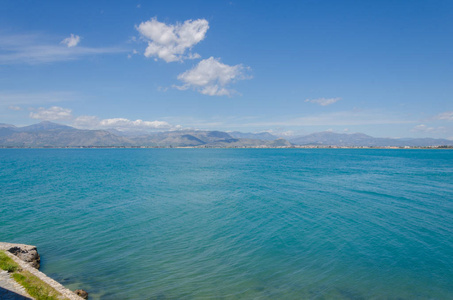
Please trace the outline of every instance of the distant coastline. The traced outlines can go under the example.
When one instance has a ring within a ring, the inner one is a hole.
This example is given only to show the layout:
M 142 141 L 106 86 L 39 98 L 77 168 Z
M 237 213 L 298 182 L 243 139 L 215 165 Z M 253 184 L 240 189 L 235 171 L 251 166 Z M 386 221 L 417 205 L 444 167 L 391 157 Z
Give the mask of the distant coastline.
M 298 136 L 278 136 L 265 132 L 256 133 L 228 132 L 213 130 L 197 130 L 191 129 L 155 132 L 119 131 L 113 128 L 103 130 L 97 129 L 78 129 L 73 127 L 46 121 L 28 126 L 20 127 L 10 124 L 0 124 L 0 148 L 275 148 L 279 149 L 286 148 L 380 148 L 388 149 L 435 148 L 446 148 L 453 147 L 453 140 L 429 138 L 377 138 L 361 133 L 338 133 L 327 131 Z
M 369 146 L 329 146 L 309 145 L 305 146 L 297 145 L 291 146 L 270 147 L 266 146 L 254 146 L 232 147 L 225 147 L 203 146 L 184 146 L 174 147 L 152 146 L 68 146 L 60 147 L 56 146 L 26 147 L 4 146 L 0 146 L 0 149 L 369 149 L 429 149 L 448 150 L 452 150 L 453 146 L 400 146 L 402 147 L 390 146 L 387 147 L 383 146 L 375 146 L 377 147 Z

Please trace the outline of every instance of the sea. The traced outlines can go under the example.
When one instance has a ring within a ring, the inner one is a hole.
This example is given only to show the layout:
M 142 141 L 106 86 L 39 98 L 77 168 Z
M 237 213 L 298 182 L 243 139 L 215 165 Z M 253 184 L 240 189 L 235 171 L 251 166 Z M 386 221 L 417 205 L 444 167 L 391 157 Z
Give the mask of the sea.
M 83 288 L 93 299 L 453 299 L 453 151 L 416 149 L 0 149 L 0 241 L 36 245 L 41 256 L 41 270 L 70 289 Z

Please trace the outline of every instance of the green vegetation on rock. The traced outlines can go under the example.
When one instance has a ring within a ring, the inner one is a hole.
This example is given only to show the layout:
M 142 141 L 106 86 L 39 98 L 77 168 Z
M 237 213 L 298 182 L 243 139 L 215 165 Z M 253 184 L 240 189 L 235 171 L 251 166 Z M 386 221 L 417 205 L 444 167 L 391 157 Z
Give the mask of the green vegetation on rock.
M 13 274 L 13 278 L 20 284 L 24 287 L 29 294 L 37 300 L 59 300 L 59 293 L 54 289 L 44 282 L 29 272 L 24 271 L 22 272 Z

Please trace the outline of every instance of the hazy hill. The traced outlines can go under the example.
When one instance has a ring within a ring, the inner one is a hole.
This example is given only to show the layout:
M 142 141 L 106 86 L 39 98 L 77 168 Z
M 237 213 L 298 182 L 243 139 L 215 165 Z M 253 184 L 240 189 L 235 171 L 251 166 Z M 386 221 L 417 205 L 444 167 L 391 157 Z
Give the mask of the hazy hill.
M 119 137 L 103 130 L 80 130 L 72 127 L 49 122 L 42 122 L 40 123 L 24 127 L 4 128 L 0 128 L 0 146 L 19 147 L 45 147 L 88 146 L 103 146 L 116 145 L 121 146 L 132 145 L 131 141 L 122 137 Z
M 420 138 L 408 139 L 377 138 L 361 133 L 345 134 L 330 132 L 320 132 L 302 136 L 297 136 L 289 139 L 290 142 L 296 145 L 321 145 L 344 146 L 368 146 L 381 147 L 394 146 L 396 147 L 413 146 L 417 147 L 428 146 L 453 145 L 453 141 L 445 139 Z
M 49 131 L 71 131 L 78 130 L 74 128 L 69 126 L 59 124 L 47 121 L 44 121 L 37 124 L 35 124 L 23 127 L 15 127 L 16 131 L 23 132 L 30 132 Z
M 117 134 L 112 130 L 108 131 L 104 130 L 81 130 L 68 126 L 50 122 L 43 122 L 23 127 L 17 127 L 7 124 L 1 124 L 0 129 L 0 146 L 7 147 L 62 147 L 93 146 L 141 146 L 164 147 L 255 147 L 266 146 L 270 147 L 285 146 L 291 145 L 288 141 L 281 139 L 273 141 L 254 139 L 247 139 L 235 138 L 225 132 L 217 131 L 207 131 L 187 130 L 150 133 L 144 134 L 140 136 L 124 136 Z
M 121 132 L 113 130 L 83 130 L 47 121 L 24 127 L 18 127 L 8 124 L 0 123 L 0 147 L 66 147 L 89 146 L 140 146 L 163 147 L 288 147 L 293 145 L 346 146 L 368 146 L 381 147 L 394 146 L 398 147 L 411 146 L 415 147 L 448 145 L 453 146 L 453 140 L 428 138 L 406 139 L 376 138 L 362 133 L 344 134 L 329 132 L 320 132 L 302 136 L 293 137 L 288 140 L 278 138 L 268 133 L 244 133 L 236 132 L 228 133 L 220 131 L 187 130 L 147 133 L 143 133 L 139 136 L 129 135 L 121 135 Z
M 3 128 L 8 128 L 13 129 L 17 127 L 14 125 L 2 123 L 0 123 L 0 129 Z
M 232 132 L 229 132 L 229 136 L 230 134 L 233 138 L 237 138 L 254 139 L 265 140 L 272 141 L 278 139 L 278 137 L 271 134 L 267 132 L 255 133 L 244 133 L 236 131 Z

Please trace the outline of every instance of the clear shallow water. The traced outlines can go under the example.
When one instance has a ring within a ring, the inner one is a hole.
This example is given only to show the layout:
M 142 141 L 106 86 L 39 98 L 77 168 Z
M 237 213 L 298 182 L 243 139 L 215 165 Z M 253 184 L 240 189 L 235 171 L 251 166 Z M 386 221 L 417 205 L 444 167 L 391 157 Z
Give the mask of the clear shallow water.
M 42 271 L 71 288 L 83 288 L 89 291 L 91 299 L 447 299 L 453 299 L 453 151 L 432 150 L 290 149 L 73 149 L 0 149 L 0 240 L 37 245 L 42 257 Z

